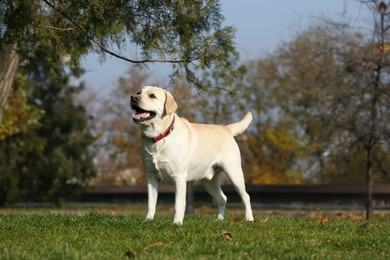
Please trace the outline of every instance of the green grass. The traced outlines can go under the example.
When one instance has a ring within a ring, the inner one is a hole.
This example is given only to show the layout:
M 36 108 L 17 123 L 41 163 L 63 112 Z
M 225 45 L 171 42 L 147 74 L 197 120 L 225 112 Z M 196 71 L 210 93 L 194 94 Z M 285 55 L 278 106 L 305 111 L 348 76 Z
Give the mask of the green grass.
M 268 216 L 257 215 L 253 224 L 227 216 L 225 221 L 218 221 L 209 214 L 201 214 L 191 217 L 186 217 L 183 226 L 172 225 L 172 216 L 157 217 L 154 221 L 145 221 L 139 213 L 121 215 L 115 214 L 115 209 L 108 209 L 106 214 L 95 212 L 83 214 L 70 214 L 46 213 L 45 210 L 34 211 L 30 214 L 13 210 L 0 215 L 0 259 L 126 259 L 128 255 L 134 254 L 136 259 L 307 259 L 311 258 L 322 259 L 390 259 L 390 217 L 377 217 L 369 225 L 360 219 L 350 218 L 323 218 Z M 232 237 L 230 241 L 223 231 L 229 232 Z

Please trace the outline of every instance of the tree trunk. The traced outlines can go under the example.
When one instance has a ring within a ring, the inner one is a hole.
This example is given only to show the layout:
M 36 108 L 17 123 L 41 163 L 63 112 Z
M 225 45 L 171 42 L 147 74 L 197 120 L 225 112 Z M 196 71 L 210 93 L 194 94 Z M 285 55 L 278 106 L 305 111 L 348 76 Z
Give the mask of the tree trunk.
M 11 89 L 17 69 L 19 61 L 19 56 L 16 50 L 16 45 L 11 46 L 5 43 L 0 43 L 0 125 L 2 120 L 3 111 L 5 107 L 9 93 Z
M 367 153 L 366 171 L 367 185 L 367 192 L 366 211 L 366 220 L 369 221 L 371 220 L 373 211 L 373 202 L 372 189 L 373 185 L 372 170 L 372 147 L 369 147 Z

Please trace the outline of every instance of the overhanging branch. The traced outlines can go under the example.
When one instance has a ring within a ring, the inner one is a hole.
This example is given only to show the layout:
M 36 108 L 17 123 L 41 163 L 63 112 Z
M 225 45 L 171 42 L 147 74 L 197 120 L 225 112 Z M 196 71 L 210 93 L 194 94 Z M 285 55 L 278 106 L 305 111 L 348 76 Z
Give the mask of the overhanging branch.
M 122 60 L 124 60 L 128 62 L 136 64 L 149 63 L 190 63 L 194 61 L 199 59 L 200 58 L 180 59 L 179 60 L 173 59 L 152 59 L 134 60 L 121 55 L 111 50 L 104 46 L 100 43 L 90 34 L 80 25 L 64 12 L 61 10 L 55 7 L 53 4 L 46 0 L 42 1 L 47 4 L 47 5 L 66 19 L 79 29 L 82 33 L 86 35 L 89 40 L 99 47 L 102 51 Z

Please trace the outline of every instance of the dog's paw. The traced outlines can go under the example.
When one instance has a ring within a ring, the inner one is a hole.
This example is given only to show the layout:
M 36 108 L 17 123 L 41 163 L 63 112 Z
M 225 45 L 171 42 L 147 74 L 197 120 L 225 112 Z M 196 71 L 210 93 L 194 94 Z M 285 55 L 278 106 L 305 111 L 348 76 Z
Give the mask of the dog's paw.
M 183 220 L 181 219 L 174 219 L 173 224 L 178 225 L 183 225 Z
M 248 217 L 250 218 L 245 218 L 245 221 L 248 222 L 254 222 L 254 218 L 252 217 Z
M 154 216 L 151 216 L 147 215 L 145 219 L 145 221 L 150 221 L 154 220 Z

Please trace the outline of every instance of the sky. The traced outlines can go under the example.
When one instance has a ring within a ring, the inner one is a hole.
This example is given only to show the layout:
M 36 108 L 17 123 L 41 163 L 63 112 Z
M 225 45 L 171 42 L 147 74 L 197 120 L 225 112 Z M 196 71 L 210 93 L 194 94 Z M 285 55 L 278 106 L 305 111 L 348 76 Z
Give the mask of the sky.
M 242 60 L 264 57 L 285 42 L 291 41 L 297 33 L 311 25 L 319 22 L 321 17 L 341 18 L 342 15 L 348 17 L 351 21 L 365 19 L 364 7 L 356 0 L 245 0 L 241 1 L 233 0 L 222 0 L 221 5 L 222 13 L 225 18 L 224 25 L 233 26 L 237 29 L 235 41 Z M 86 70 L 85 74 L 81 80 L 85 81 L 87 85 L 97 89 L 109 89 L 116 84 L 118 77 L 125 75 L 131 64 L 113 57 L 107 56 L 106 61 L 101 64 L 96 54 L 90 54 L 83 61 L 83 65 Z M 149 65 L 149 69 L 156 80 L 161 80 L 163 86 L 167 84 L 170 65 L 166 64 L 161 65 Z M 134 57 L 134 49 L 132 53 L 123 53 L 125 56 Z

